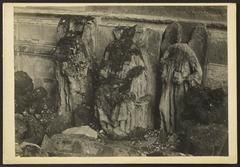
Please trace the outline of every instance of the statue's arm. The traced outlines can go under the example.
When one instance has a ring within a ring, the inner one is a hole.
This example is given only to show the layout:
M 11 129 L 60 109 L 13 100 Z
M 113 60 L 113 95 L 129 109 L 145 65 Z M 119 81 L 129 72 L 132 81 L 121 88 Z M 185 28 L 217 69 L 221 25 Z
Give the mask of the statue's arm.
M 109 44 L 105 49 L 103 56 L 103 58 L 100 64 L 100 68 L 99 66 L 100 71 L 99 76 L 100 74 L 100 78 L 104 78 L 104 79 L 108 78 L 109 72 L 109 61 L 110 49 L 111 45 L 110 47 L 111 44 Z
M 196 86 L 201 84 L 202 80 L 202 69 L 200 64 L 195 54 L 194 55 L 190 55 L 189 64 L 191 69 L 191 73 L 187 78 L 188 83 L 189 81 L 190 86 Z

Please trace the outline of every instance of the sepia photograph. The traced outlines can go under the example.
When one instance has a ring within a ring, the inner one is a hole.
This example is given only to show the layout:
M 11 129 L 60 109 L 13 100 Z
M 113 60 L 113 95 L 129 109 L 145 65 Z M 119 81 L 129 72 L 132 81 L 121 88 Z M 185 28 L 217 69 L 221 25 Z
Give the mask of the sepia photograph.
M 174 162 L 183 163 L 202 163 L 206 162 L 219 163 L 235 163 L 237 159 L 236 108 L 236 16 L 235 5 L 230 3 L 220 4 L 120 4 L 33 4 L 4 4 L 5 11 L 3 20 L 5 36 L 4 41 L 4 99 L 4 122 L 4 157 L 6 163 L 54 163 L 58 162 L 79 163 L 147 163 L 170 163 Z

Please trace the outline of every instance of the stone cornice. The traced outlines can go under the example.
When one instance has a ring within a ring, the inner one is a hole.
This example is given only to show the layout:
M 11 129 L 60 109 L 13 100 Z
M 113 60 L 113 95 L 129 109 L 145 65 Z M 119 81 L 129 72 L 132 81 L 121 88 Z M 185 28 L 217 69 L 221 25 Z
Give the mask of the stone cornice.
M 138 22 L 156 24 L 169 24 L 175 21 L 185 22 L 192 23 L 200 23 L 204 24 L 208 27 L 207 28 L 223 30 L 227 30 L 227 26 L 225 22 L 215 21 L 200 20 L 192 19 L 187 19 L 170 17 L 158 16 L 141 15 L 129 14 L 124 15 L 118 14 L 112 14 L 100 12 L 93 12 L 77 11 L 79 12 L 68 10 L 62 10 L 50 9 L 46 10 L 40 9 L 36 9 L 28 8 L 27 10 L 23 8 L 15 8 L 14 13 L 20 15 L 28 15 L 49 16 L 58 17 L 62 15 L 75 15 L 92 16 L 98 18 L 103 21 L 113 20 L 120 21 L 125 21 Z

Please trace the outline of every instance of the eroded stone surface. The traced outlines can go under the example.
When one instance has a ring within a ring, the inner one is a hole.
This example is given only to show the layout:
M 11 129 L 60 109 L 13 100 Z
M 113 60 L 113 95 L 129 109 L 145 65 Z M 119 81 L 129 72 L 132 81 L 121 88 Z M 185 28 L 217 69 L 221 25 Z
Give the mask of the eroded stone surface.
M 26 142 L 22 142 L 24 143 L 21 143 L 19 147 L 21 148 L 19 149 L 18 147 L 18 152 L 20 149 L 20 153 L 17 153 L 24 157 L 45 157 L 49 155 L 42 149 L 41 148 L 41 147 L 35 144 Z
M 187 44 L 181 43 L 175 43 L 177 44 L 170 45 L 167 50 L 164 54 L 160 61 L 161 69 L 161 78 L 162 84 L 161 91 L 162 89 L 159 107 L 161 118 L 161 130 L 169 134 L 175 133 L 179 131 L 182 120 L 181 115 L 185 108 L 185 103 L 186 95 L 189 90 L 189 88 L 196 87 L 200 86 L 202 81 L 202 70 L 199 62 L 194 51 Z
M 145 49 L 146 43 L 146 34 L 144 28 L 137 26 L 131 27 L 117 27 L 114 31 L 115 39 L 106 48 L 103 60 L 102 60 L 101 64 L 99 81 L 100 85 L 96 92 L 96 103 L 95 109 L 101 125 L 104 130 L 108 133 L 119 134 L 116 136 L 125 136 L 132 130 L 137 127 L 142 127 L 144 128 L 151 127 L 149 120 L 152 120 L 152 109 L 150 105 L 151 101 L 154 99 L 151 94 L 148 88 L 153 86 L 152 80 L 148 80 L 148 74 L 151 70 L 151 67 L 148 62 L 148 54 Z
M 88 126 L 83 126 L 79 127 L 75 127 L 67 129 L 62 132 L 64 134 L 76 134 L 83 135 L 94 138 L 96 139 L 98 136 L 97 132 Z
M 50 139 L 52 144 L 51 147 L 55 149 L 49 150 L 48 148 L 47 151 L 50 155 L 55 156 L 139 156 L 140 154 L 137 149 L 133 146 L 129 146 L 129 141 L 128 143 L 111 141 L 109 140 L 105 141 L 101 141 L 82 135 L 62 134 L 59 134 L 55 135 Z
M 53 145 L 53 141 L 50 139 L 52 138 L 50 138 L 46 135 L 45 135 L 42 141 L 41 146 L 41 150 L 42 148 L 45 152 L 50 153 L 57 151 L 56 150 L 55 146 Z
M 164 32 L 162 41 L 160 51 L 162 56 L 166 50 L 167 50 L 169 46 L 176 43 L 180 43 L 182 41 L 182 37 L 183 33 L 182 27 L 179 23 L 175 22 L 173 23 L 168 25 L 165 30 Z
M 207 70 L 207 53 L 208 35 L 207 30 L 205 26 L 200 24 L 201 25 L 197 25 L 193 30 L 190 41 L 189 40 L 188 45 L 192 48 L 196 55 L 202 68 L 203 74 L 203 83 L 205 83 Z
M 59 155 L 64 154 L 71 154 L 71 153 L 75 154 L 79 156 L 94 156 L 101 155 L 104 148 L 111 150 L 111 149 L 107 147 L 100 143 L 99 143 L 95 140 L 84 136 L 78 135 L 60 134 L 56 134 L 58 135 L 54 135 L 51 139 L 53 141 L 53 145 L 56 149 L 56 152 L 51 154 Z
M 94 56 L 94 36 L 91 35 L 94 33 L 95 28 L 93 19 L 89 17 L 82 17 L 72 17 L 62 18 L 59 23 L 58 28 L 60 33 L 59 36 L 61 37 L 55 50 L 53 54 L 56 58 L 58 60 L 57 63 L 56 77 L 58 81 L 59 89 L 59 114 L 63 116 L 69 122 L 73 124 L 80 124 L 87 120 L 76 119 L 72 118 L 73 112 L 77 113 L 81 112 L 79 108 L 84 107 L 88 108 L 90 114 L 92 96 L 92 82 L 91 69 L 92 59 Z

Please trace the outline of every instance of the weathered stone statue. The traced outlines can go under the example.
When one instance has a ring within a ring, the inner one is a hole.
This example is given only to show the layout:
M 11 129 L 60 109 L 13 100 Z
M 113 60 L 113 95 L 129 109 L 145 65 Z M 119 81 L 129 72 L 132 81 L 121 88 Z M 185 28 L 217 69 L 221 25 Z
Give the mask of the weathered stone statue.
M 162 82 L 162 90 L 159 109 L 160 109 L 161 119 L 161 126 L 166 132 L 171 134 L 180 127 L 181 115 L 184 109 L 184 105 L 185 93 L 188 91 L 189 87 L 193 87 L 201 84 L 202 78 L 202 72 L 201 67 L 193 50 L 186 44 L 181 43 L 177 43 L 170 46 L 161 59 L 162 72 L 161 76 Z
M 90 116 L 90 111 L 92 103 L 92 84 L 91 67 L 93 55 L 93 50 L 94 44 L 93 37 L 91 36 L 94 30 L 94 20 L 89 17 L 78 17 L 63 17 L 60 21 L 58 27 L 58 35 L 59 41 L 55 50 L 54 55 L 57 60 L 57 65 L 56 76 L 59 83 L 59 111 L 60 115 L 64 115 L 68 121 L 72 122 L 76 126 L 81 125 L 87 123 Z M 78 119 L 79 115 L 85 115 L 85 117 Z
M 147 76 L 147 70 L 142 55 L 142 53 L 136 41 L 139 41 L 136 36 L 140 30 L 136 25 L 132 27 L 118 27 L 113 30 L 115 39 L 107 47 L 105 51 L 103 60 L 101 64 L 100 75 L 100 85 L 96 93 L 96 114 L 100 122 L 102 129 L 109 134 L 120 136 L 125 136 L 132 130 L 137 127 L 141 127 L 146 128 L 146 118 L 150 115 L 149 104 L 149 97 L 147 89 L 148 85 Z
M 159 107 L 161 120 L 161 130 L 166 134 L 171 134 L 177 132 L 181 127 L 181 116 L 185 106 L 184 104 L 185 96 L 188 91 L 190 87 L 197 87 L 202 84 L 203 74 L 202 67 L 204 67 L 205 59 L 204 48 L 206 44 L 206 29 L 199 25 L 195 27 L 191 36 L 190 41 L 182 41 L 182 39 L 185 34 L 183 34 L 182 27 L 179 23 L 173 23 L 167 27 L 163 36 L 163 40 L 161 48 L 160 66 L 161 70 L 161 94 Z

